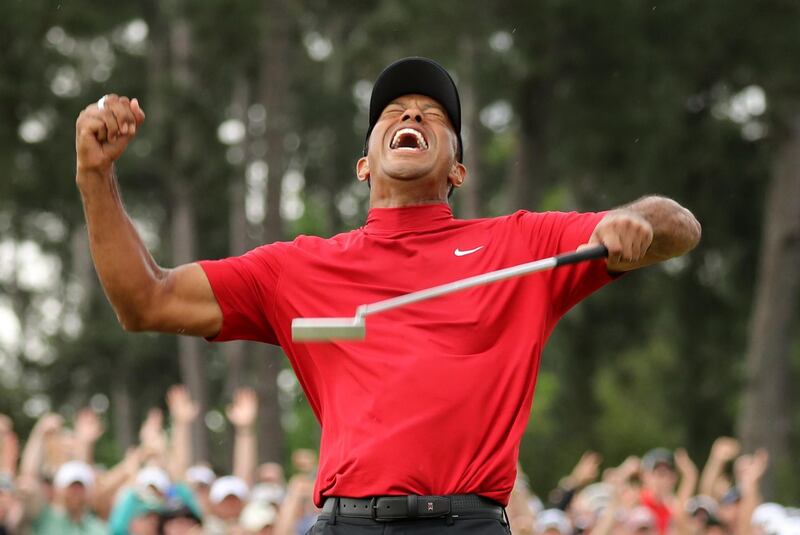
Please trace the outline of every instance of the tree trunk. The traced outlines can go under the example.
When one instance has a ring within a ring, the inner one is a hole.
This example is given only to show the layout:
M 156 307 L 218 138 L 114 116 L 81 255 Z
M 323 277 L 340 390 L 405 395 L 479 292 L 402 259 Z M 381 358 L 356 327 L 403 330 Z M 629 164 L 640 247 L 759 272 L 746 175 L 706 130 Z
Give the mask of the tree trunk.
M 251 244 L 248 239 L 248 222 L 246 216 L 246 199 L 247 191 L 245 173 L 245 165 L 236 165 L 229 184 L 229 255 L 234 256 L 241 255 L 251 248 Z M 240 341 L 235 341 L 223 344 L 222 351 L 227 363 L 227 374 L 224 395 L 224 399 L 232 399 L 234 392 L 242 385 L 246 364 L 246 349 L 248 344 Z M 250 102 L 248 82 L 243 75 L 235 81 L 231 106 L 234 118 L 247 125 L 247 112 Z M 236 147 L 245 154 L 249 136 L 245 136 L 243 140 Z
M 175 121 L 172 130 L 174 134 L 169 175 L 172 206 L 171 235 L 174 265 L 180 265 L 196 261 L 196 238 L 194 204 L 191 184 L 186 175 L 193 158 L 192 144 L 193 133 L 191 121 L 184 119 Z M 193 422 L 192 431 L 193 454 L 192 462 L 208 460 L 209 456 L 207 434 L 203 416 L 207 411 L 208 400 L 205 356 L 199 339 L 181 336 L 178 340 L 179 361 L 182 379 L 198 407 L 200 416 Z M 186 99 L 194 89 L 193 76 L 189 61 L 192 46 L 189 23 L 179 12 L 170 26 L 171 80 L 176 94 Z M 180 109 L 176 102 L 174 109 Z
M 265 136 L 268 172 L 264 229 L 265 243 L 271 243 L 283 239 L 283 224 L 280 211 L 281 205 L 282 177 L 289 166 L 283 139 L 289 130 L 289 82 L 291 75 L 289 60 L 289 30 L 291 23 L 286 0 L 265 0 L 264 5 L 264 32 L 261 44 L 262 61 L 259 82 L 259 99 L 266 109 L 267 125 Z M 283 353 L 278 347 L 266 346 L 259 353 L 256 362 L 258 366 L 259 420 L 259 456 L 262 461 L 282 461 L 284 456 L 284 441 L 277 387 L 277 376 L 283 365 Z
M 778 154 L 767 194 L 759 266 L 746 360 L 746 383 L 743 409 L 740 415 L 739 430 L 744 447 L 749 450 L 762 446 L 769 451 L 771 468 L 763 479 L 763 491 L 768 498 L 773 495 L 778 469 L 789 460 L 789 437 L 791 429 L 790 378 L 790 355 L 793 338 L 792 328 L 800 301 L 800 193 L 800 116 L 796 116 L 791 124 L 790 135 Z
M 475 72 L 475 65 L 477 58 L 475 43 L 470 35 L 461 40 L 460 46 L 462 59 L 461 64 L 461 72 L 460 93 L 462 109 L 462 137 L 469 146 L 465 148 L 463 162 L 467 169 L 467 175 L 463 186 L 452 195 L 458 195 L 458 201 L 460 216 L 467 219 L 478 218 L 482 212 L 480 189 L 481 189 L 480 162 L 480 124 L 478 98 L 476 93 Z
M 518 113 L 520 120 L 516 155 L 510 173 L 507 202 L 507 211 L 511 212 L 519 209 L 538 210 L 542 196 L 549 184 L 546 171 L 544 132 L 546 128 L 549 94 L 548 87 L 542 81 L 529 77 L 521 86 L 521 93 L 518 102 Z
M 121 372 L 115 375 L 111 387 L 111 403 L 113 418 L 114 435 L 121 450 L 125 451 L 136 444 L 138 440 L 135 436 L 132 402 L 127 380 L 129 374 Z M 122 357 L 127 359 L 127 356 Z

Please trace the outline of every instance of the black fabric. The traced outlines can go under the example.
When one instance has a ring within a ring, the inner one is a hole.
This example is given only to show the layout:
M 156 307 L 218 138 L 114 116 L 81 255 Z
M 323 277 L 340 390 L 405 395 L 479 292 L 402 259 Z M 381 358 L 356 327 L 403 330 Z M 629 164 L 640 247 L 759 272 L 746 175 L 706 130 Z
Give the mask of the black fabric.
M 369 123 L 365 141 L 364 153 L 366 156 L 369 137 L 384 108 L 396 98 L 408 94 L 420 94 L 430 97 L 443 106 L 454 128 L 458 142 L 457 155 L 459 162 L 463 161 L 463 146 L 461 136 L 461 117 L 460 100 L 456 85 L 447 71 L 439 64 L 431 59 L 420 57 L 408 57 L 396 61 L 384 69 L 374 84 L 370 101 Z
M 305 535 L 437 535 L 441 534 L 450 535 L 510 535 L 510 531 L 506 524 L 498 520 L 482 518 L 458 518 L 450 520 L 445 518 L 431 519 L 401 520 L 390 522 L 379 522 L 368 519 L 354 518 L 337 516 L 335 519 L 322 515 L 316 523 L 307 531 Z
M 431 496 L 388 496 L 372 498 L 348 498 L 344 497 L 328 498 L 323 505 L 322 513 L 329 516 L 334 515 L 345 517 L 374 519 L 380 521 L 393 521 L 404 519 L 447 517 L 458 518 L 463 516 L 480 517 L 501 520 L 505 517 L 502 505 L 474 494 L 467 495 Z

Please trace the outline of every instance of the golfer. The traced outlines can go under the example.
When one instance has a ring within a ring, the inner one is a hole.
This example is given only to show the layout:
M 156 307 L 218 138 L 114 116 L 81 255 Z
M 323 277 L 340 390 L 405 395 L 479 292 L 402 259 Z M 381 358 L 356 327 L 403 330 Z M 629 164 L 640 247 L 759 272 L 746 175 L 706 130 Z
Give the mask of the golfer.
M 444 67 L 426 58 L 405 58 L 390 65 L 378 76 L 372 92 L 364 155 L 356 164 L 356 177 L 370 187 L 370 207 L 365 226 L 327 239 L 309 236 L 259 247 L 239 257 L 194 263 L 166 270 L 155 263 L 123 208 L 112 165 L 142 125 L 146 115 L 137 100 L 110 95 L 87 107 L 77 120 L 77 183 L 83 200 L 93 258 L 103 286 L 123 326 L 130 331 L 157 331 L 202 336 L 217 341 L 244 339 L 282 345 L 322 427 L 319 468 L 313 496 L 323 511 L 311 534 L 508 533 L 504 509 L 513 485 L 519 444 L 529 416 L 542 347 L 558 320 L 575 304 L 622 273 L 686 253 L 698 243 L 701 227 L 689 211 L 670 199 L 652 196 L 604 213 L 517 212 L 500 218 L 456 220 L 447 201 L 450 193 L 468 181 L 460 133 L 461 117 L 458 89 Z M 294 343 L 289 332 L 293 317 L 351 317 L 357 306 L 579 248 L 586 244 L 605 244 L 609 257 L 462 291 L 370 317 L 365 341 Z

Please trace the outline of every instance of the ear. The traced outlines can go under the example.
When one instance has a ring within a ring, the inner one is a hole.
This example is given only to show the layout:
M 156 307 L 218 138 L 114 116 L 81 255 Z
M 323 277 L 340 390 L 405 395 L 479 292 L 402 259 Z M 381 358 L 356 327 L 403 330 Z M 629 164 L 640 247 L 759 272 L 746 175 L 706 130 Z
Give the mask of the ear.
M 460 162 L 456 161 L 452 166 L 449 174 L 448 175 L 448 180 L 449 184 L 456 188 L 460 188 L 463 184 L 467 174 L 467 170 L 465 166 Z
M 357 161 L 356 168 L 356 172 L 358 180 L 363 182 L 368 181 L 370 177 L 370 173 L 368 161 L 367 156 L 361 158 Z

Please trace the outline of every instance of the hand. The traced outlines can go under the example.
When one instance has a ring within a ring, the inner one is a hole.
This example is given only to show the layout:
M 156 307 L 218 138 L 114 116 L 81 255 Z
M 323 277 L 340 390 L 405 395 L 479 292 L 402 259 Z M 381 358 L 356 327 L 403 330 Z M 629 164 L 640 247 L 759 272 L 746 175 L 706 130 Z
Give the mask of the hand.
M 719 462 L 724 463 L 728 462 L 736 458 L 740 451 L 740 444 L 736 439 L 728 437 L 719 437 L 713 444 L 711 450 L 710 457 Z
M 568 478 L 575 488 L 581 488 L 589 484 L 597 478 L 599 471 L 599 467 L 602 461 L 602 456 L 596 452 L 588 451 L 583 454 Z
M 698 471 L 696 466 L 691 459 L 685 449 L 679 447 L 674 454 L 675 463 L 678 473 L 684 478 L 697 475 Z
M 75 432 L 77 439 L 86 443 L 93 444 L 101 437 L 105 430 L 103 423 L 92 409 L 87 407 L 79 411 L 76 417 L 75 424 Z
M 606 471 L 603 477 L 603 481 L 614 486 L 619 486 L 625 483 L 638 473 L 641 465 L 641 460 L 635 456 L 629 456 L 617 467 Z
M 168 390 L 167 397 L 167 403 L 172 420 L 176 423 L 183 424 L 188 424 L 194 421 L 198 414 L 199 409 L 190 396 L 187 388 L 183 385 L 175 385 Z
M 292 463 L 299 473 L 308 474 L 313 473 L 317 465 L 317 455 L 313 450 L 307 449 L 297 449 L 292 454 Z
M 32 434 L 34 432 L 43 436 L 60 431 L 63 425 L 63 420 L 61 416 L 54 413 L 47 413 L 40 417 L 40 418 L 35 425 Z
M 289 481 L 287 487 L 287 498 L 289 496 L 298 498 L 307 497 L 311 497 L 313 492 L 314 484 L 313 480 L 306 474 L 295 474 Z
M 145 115 L 137 100 L 111 94 L 104 97 L 103 109 L 99 108 L 97 102 L 88 106 L 81 112 L 76 122 L 76 148 L 78 169 L 102 173 L 108 172 L 113 162 L 120 157 L 144 120 Z
M 245 428 L 252 427 L 256 419 L 258 407 L 258 401 L 257 396 L 254 390 L 249 388 L 240 388 L 235 393 L 233 402 L 226 409 L 226 414 L 229 421 L 237 428 Z
M 607 263 L 610 270 L 622 270 L 635 267 L 645 256 L 653 240 L 654 233 L 652 225 L 645 219 L 634 212 L 622 209 L 609 212 L 596 226 L 587 244 L 577 248 L 580 250 L 585 247 L 601 244 L 606 246 L 609 252 Z
M 163 415 L 161 410 L 155 408 L 150 410 L 141 428 L 139 433 L 141 445 L 146 449 L 152 452 L 156 452 L 160 453 L 166 451 L 166 440 L 163 429 Z
M 751 455 L 743 455 L 738 458 L 734 465 L 734 470 L 737 482 L 737 486 L 748 489 L 757 486 L 761 478 L 767 469 L 769 458 L 768 453 L 765 449 L 761 448 Z

